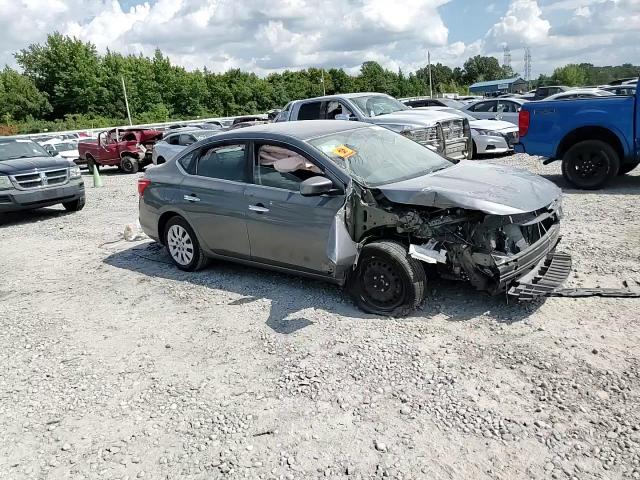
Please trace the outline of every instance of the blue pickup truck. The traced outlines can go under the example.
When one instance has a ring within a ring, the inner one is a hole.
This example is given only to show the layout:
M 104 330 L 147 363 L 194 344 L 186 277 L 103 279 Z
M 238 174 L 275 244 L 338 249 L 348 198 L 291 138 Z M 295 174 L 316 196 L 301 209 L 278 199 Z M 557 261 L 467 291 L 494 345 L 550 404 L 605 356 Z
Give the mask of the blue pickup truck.
M 615 176 L 630 173 L 640 162 L 640 93 L 634 95 L 548 101 L 532 101 L 524 104 L 519 115 L 519 143 L 515 145 L 516 152 L 546 157 L 545 164 L 557 160 L 562 160 L 562 174 L 571 185 L 583 189 L 598 189 Z

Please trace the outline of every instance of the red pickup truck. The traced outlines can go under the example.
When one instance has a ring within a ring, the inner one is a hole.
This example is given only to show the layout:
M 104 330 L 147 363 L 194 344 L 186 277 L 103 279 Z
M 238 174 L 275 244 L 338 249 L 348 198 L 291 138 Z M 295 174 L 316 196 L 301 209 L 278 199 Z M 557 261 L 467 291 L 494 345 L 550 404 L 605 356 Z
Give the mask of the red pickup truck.
M 162 132 L 151 129 L 141 129 L 133 128 L 121 129 L 117 128 L 100 133 L 96 141 L 78 142 L 79 157 L 82 163 L 86 163 L 90 171 L 101 166 L 116 166 L 125 173 L 136 173 L 140 168 L 150 164 L 153 145 L 162 138 Z

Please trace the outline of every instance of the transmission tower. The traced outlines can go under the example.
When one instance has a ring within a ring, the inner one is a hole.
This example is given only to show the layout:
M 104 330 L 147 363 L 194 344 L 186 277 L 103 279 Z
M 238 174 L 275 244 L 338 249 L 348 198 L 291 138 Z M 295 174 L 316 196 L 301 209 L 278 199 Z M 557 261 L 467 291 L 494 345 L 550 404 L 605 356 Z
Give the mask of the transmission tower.
M 506 44 L 503 49 L 503 67 L 511 69 L 511 53 L 510 48 Z
M 531 75 L 531 55 L 530 48 L 526 46 L 525 50 L 524 61 L 524 72 L 525 80 L 528 84 L 528 88 L 530 89 Z

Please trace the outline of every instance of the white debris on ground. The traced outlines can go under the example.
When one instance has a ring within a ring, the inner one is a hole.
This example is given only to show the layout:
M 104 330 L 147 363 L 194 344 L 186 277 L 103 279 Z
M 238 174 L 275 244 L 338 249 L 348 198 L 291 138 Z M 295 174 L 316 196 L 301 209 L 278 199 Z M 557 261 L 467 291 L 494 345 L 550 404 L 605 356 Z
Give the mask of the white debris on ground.
M 206 271 L 185 274 L 168 264 L 168 255 L 151 242 L 110 242 L 137 214 L 136 176 L 103 170 L 104 188 L 89 189 L 86 209 L 69 215 L 57 207 L 28 214 L 6 215 L 0 222 L 3 273 L 0 293 L 0 479 L 253 478 L 270 479 L 335 478 L 458 479 L 565 479 L 640 478 L 640 300 L 607 298 L 551 299 L 524 305 L 490 297 L 465 285 L 430 278 L 427 303 L 410 318 L 395 320 L 364 315 L 335 286 L 216 261 Z M 623 280 L 640 281 L 639 171 L 598 192 L 567 191 L 561 249 L 573 254 L 574 268 L 568 287 L 620 287 Z M 544 166 L 535 158 L 517 155 L 491 161 L 533 169 L 566 188 L 556 164 Z

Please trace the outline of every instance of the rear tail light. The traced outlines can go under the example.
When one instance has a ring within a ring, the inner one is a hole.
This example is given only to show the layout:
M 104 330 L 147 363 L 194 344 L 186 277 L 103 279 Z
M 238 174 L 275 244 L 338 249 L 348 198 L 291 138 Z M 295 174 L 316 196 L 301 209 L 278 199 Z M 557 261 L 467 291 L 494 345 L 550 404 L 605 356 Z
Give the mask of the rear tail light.
M 145 189 L 153 182 L 147 178 L 142 178 L 138 179 L 138 192 L 140 196 L 143 196 Z
M 530 112 L 527 110 L 521 108 L 519 115 L 519 124 L 518 122 L 519 130 L 519 137 L 521 138 L 525 136 L 528 132 L 530 121 Z

